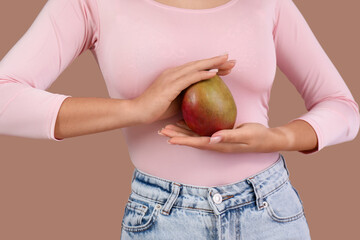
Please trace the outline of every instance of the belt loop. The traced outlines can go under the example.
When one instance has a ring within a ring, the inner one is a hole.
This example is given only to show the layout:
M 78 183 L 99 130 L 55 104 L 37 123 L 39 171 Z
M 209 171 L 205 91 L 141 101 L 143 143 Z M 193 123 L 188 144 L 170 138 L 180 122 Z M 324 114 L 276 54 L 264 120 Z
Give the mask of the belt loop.
M 135 177 L 136 171 L 137 171 L 136 168 L 134 168 L 132 176 L 131 182 L 133 182 Z
M 169 215 L 170 213 L 170 211 L 178 196 L 180 191 L 181 186 L 182 185 L 174 182 L 172 182 L 172 191 L 169 197 L 163 207 L 161 213 L 164 215 Z
M 282 159 L 283 164 L 285 169 L 286 169 L 288 176 L 289 177 L 290 177 L 290 173 L 287 167 L 286 162 L 284 157 L 280 154 L 280 156 Z
M 251 177 L 246 179 L 249 184 L 253 187 L 256 198 L 256 203 L 258 211 L 259 210 L 263 209 L 264 207 L 263 197 L 261 193 L 257 188 L 257 185 L 255 180 L 254 177 Z

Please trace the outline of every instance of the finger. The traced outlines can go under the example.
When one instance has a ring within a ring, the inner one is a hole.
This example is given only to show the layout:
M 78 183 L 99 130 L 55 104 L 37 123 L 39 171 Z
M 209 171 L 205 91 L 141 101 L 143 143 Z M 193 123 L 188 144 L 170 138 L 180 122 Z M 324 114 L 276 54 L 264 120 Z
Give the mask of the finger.
M 202 147 L 206 148 L 208 144 L 209 140 L 209 137 L 188 137 L 183 137 L 179 136 L 181 137 L 174 137 L 170 139 L 169 138 L 169 143 L 174 144 L 182 145 L 186 145 L 196 147 Z
M 233 68 L 236 64 L 236 60 L 229 60 L 227 61 L 220 66 L 219 66 L 218 70 L 220 71 L 225 70 L 229 70 L 233 69 Z
M 163 129 L 169 129 L 175 131 L 191 136 L 200 136 L 194 132 L 190 129 L 191 130 L 185 129 L 183 128 L 178 126 L 172 125 L 168 125 Z
M 231 68 L 230 70 L 219 70 L 219 72 L 217 73 L 219 76 L 223 76 L 227 75 L 231 72 Z
M 205 74 L 204 71 L 193 72 L 188 74 L 188 75 L 183 76 L 180 81 L 183 83 L 187 83 L 187 86 L 191 86 L 190 85 L 199 81 L 208 79 L 215 76 L 216 75 L 211 72 L 213 71 L 208 71 L 206 70 Z M 220 76 L 224 76 L 229 74 L 235 65 L 236 61 L 234 59 L 234 62 L 226 62 L 222 65 L 215 69 L 217 70 L 216 74 Z M 182 79 L 185 78 L 186 80 Z
M 218 68 L 219 68 L 227 62 L 228 58 L 228 54 L 225 55 L 201 60 L 198 60 L 194 62 L 194 63 L 187 66 L 182 69 L 189 72 L 205 70 L 209 69 Z
M 236 63 L 236 60 L 230 60 L 226 62 L 223 65 L 218 68 L 218 70 L 217 75 L 222 76 L 226 75 L 230 73 L 234 67 Z
M 185 63 L 185 64 L 178 66 L 182 69 L 183 69 L 187 67 L 202 63 L 208 63 L 208 64 L 214 61 L 218 64 L 225 61 L 225 59 L 227 59 L 229 54 L 227 53 L 225 54 L 216 56 L 208 58 L 203 59 L 199 59 Z M 202 69 L 206 69 L 207 67 L 203 67 Z M 209 68 L 207 69 L 211 69 L 211 67 L 208 67 Z M 199 68 L 198 70 L 200 70 Z
M 161 130 L 160 129 L 159 134 L 164 135 L 168 137 L 186 137 L 190 136 L 186 134 L 185 133 L 170 129 L 165 128 Z
M 224 64 L 228 58 L 228 54 L 220 56 L 218 56 L 210 58 L 193 61 L 186 63 L 173 69 L 176 70 L 175 78 L 179 78 L 186 75 L 187 75 L 192 72 L 202 71 L 203 70 L 217 68 Z
M 178 80 L 181 85 L 186 85 L 182 88 L 185 89 L 196 82 L 200 82 L 200 81 L 209 79 L 213 77 L 217 74 L 217 72 L 203 71 L 199 71 L 197 72 L 193 72 L 186 75 L 179 79 Z
M 247 145 L 241 144 L 239 144 L 219 143 L 215 144 L 208 144 L 210 138 L 206 137 L 184 137 L 178 136 L 180 137 L 174 137 L 170 139 L 169 138 L 169 143 L 178 145 L 182 145 L 206 150 L 212 150 L 226 153 L 237 152 L 248 152 Z
M 214 133 L 211 137 L 220 136 L 221 136 L 221 142 L 228 143 L 236 143 L 247 144 L 245 132 L 242 131 L 242 129 L 224 129 Z

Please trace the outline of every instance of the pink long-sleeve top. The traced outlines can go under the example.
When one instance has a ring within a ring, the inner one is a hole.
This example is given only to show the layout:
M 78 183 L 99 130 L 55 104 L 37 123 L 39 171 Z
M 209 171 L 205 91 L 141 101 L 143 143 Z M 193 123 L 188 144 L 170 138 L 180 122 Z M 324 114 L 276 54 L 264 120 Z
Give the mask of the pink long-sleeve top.
M 221 6 L 205 9 L 189 9 L 173 7 L 151 0 L 49 0 L 45 5 L 29 29 L 0 62 L 0 134 L 34 138 L 46 138 L 58 141 L 54 136 L 54 128 L 58 112 L 62 103 L 69 95 L 51 93 L 46 90 L 73 60 L 86 50 L 90 50 L 98 63 L 104 78 L 111 98 L 130 99 L 139 96 L 165 69 L 196 60 L 213 57 L 225 52 L 229 52 L 229 59 L 236 59 L 237 63 L 230 74 L 222 77 L 232 93 L 238 109 L 238 113 L 235 126 L 247 122 L 258 122 L 268 127 L 268 103 L 277 65 L 294 85 L 303 98 L 308 112 L 297 118 L 307 121 L 314 129 L 318 138 L 318 151 L 327 146 L 355 139 L 359 129 L 359 109 L 343 79 L 318 42 L 304 18 L 292 0 L 231 0 Z M 280 153 L 223 153 L 177 145 L 169 145 L 166 138 L 158 135 L 157 131 L 166 125 L 182 118 L 180 113 L 176 116 L 150 124 L 122 128 L 134 166 L 142 171 L 159 177 L 192 185 L 211 186 L 233 183 L 263 170 L 278 159 Z

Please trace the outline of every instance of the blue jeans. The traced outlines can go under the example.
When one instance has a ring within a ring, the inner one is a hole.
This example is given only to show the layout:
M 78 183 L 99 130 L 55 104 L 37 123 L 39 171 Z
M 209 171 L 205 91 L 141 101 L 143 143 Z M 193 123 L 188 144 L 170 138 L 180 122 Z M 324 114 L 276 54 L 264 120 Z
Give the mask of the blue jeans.
M 210 240 L 214 239 L 225 240 L 231 239 L 254 240 L 305 240 L 310 239 L 310 234 L 302 203 L 298 193 L 290 183 L 288 170 L 284 159 L 281 154 L 277 162 L 257 174 L 235 183 L 213 187 L 196 186 L 174 182 L 144 173 L 135 168 L 133 175 L 131 186 L 132 191 L 126 204 L 121 228 L 121 240 L 134 239 L 145 240 L 149 239 L 160 240 Z

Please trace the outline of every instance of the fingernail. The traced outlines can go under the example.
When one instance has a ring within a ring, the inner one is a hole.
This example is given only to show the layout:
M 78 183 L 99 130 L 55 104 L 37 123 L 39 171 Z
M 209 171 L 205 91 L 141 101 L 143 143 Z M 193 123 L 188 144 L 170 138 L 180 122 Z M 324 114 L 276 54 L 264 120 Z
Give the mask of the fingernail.
M 235 64 L 236 64 L 236 60 L 234 59 L 232 60 L 227 61 Z
M 174 145 L 174 144 L 170 142 L 170 138 L 168 141 L 167 139 L 167 143 L 173 145 Z
M 164 136 L 165 136 L 165 135 L 161 133 L 161 130 L 158 130 L 158 134 Z
M 216 137 L 211 137 L 210 140 L 209 144 L 219 143 L 221 140 L 221 136 L 214 136 Z
M 229 54 L 228 52 L 225 52 L 220 55 L 218 56 L 222 57 L 225 56 Z
M 210 69 L 209 72 L 218 72 L 218 69 Z

